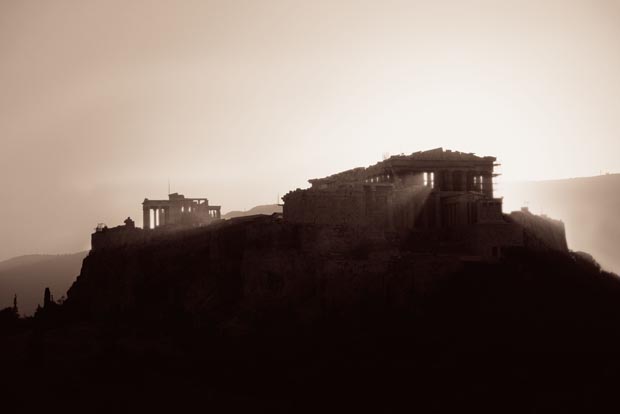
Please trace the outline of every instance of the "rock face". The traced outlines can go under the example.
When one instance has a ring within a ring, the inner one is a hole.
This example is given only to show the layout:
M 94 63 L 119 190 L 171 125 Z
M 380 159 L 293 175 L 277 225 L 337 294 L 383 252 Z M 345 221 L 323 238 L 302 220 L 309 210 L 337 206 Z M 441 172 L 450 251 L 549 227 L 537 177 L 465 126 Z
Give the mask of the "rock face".
M 551 250 L 563 252 L 568 252 L 568 248 L 564 223 L 561 221 L 552 219 L 548 217 L 531 214 L 526 208 L 520 211 L 511 213 L 509 217 L 524 228 L 524 242 L 530 249 L 541 250 Z
M 558 393 L 569 396 L 581 392 L 578 380 L 597 390 L 609 382 L 611 372 L 620 372 L 620 358 L 608 358 L 620 348 L 620 278 L 602 271 L 588 256 L 555 249 L 523 247 L 507 250 L 501 260 L 482 260 L 440 248 L 442 241 L 427 240 L 428 249 L 419 250 L 420 239 L 388 239 L 357 233 L 350 228 L 291 224 L 272 216 L 241 218 L 179 232 L 153 232 L 152 239 L 91 251 L 57 316 L 33 318 L 33 337 L 0 342 L 0 363 L 27 380 L 37 376 L 21 360 L 55 373 L 51 396 L 70 390 L 72 402 L 80 394 L 86 403 L 106 394 L 136 401 L 139 408 L 162 408 L 154 396 L 168 396 L 178 411 L 178 402 L 194 397 L 195 403 L 230 409 L 233 402 L 247 402 L 232 411 L 317 412 L 340 402 L 335 411 L 395 411 L 411 404 L 421 412 L 455 412 L 463 409 L 462 395 L 478 395 L 487 402 L 492 397 L 494 408 L 523 401 L 515 413 L 541 406 L 539 394 L 525 398 L 519 387 L 539 380 L 543 393 L 556 384 L 549 402 L 555 405 Z M 596 364 L 583 352 L 608 352 Z M 13 388 L 21 383 L 8 374 Z M 529 230 L 539 243 L 535 225 Z M 213 394 L 205 403 L 205 389 Z M 437 410 L 438 400 L 447 410 Z
M 166 235 L 148 242 L 94 251 L 85 259 L 81 273 L 68 293 L 67 306 L 97 317 L 121 314 L 156 320 L 183 315 L 195 321 L 218 320 L 240 329 L 237 318 L 244 312 L 253 314 L 257 318 L 275 311 L 295 310 L 287 316 L 302 321 L 310 321 L 328 315 L 337 317 L 342 313 L 359 310 L 368 303 L 384 303 L 388 297 L 392 306 L 406 306 L 414 292 L 414 283 L 455 270 L 460 266 L 456 257 L 439 257 L 429 254 L 415 254 L 400 250 L 396 245 L 385 240 L 368 240 L 347 229 L 305 225 L 292 225 L 269 215 L 231 220 L 215 225 Z
M 409 239 L 405 240 L 376 237 L 345 227 L 287 223 L 276 216 L 255 216 L 224 221 L 214 225 L 175 232 L 160 233 L 140 243 L 129 243 L 91 251 L 84 261 L 81 273 L 68 292 L 67 307 L 97 318 L 108 318 L 113 315 L 157 322 L 180 318 L 198 325 L 215 321 L 224 329 L 243 330 L 250 329 L 263 319 L 287 317 L 299 324 L 313 323 L 324 318 L 336 320 L 362 314 L 371 308 L 402 312 L 412 311 L 414 298 L 426 294 L 446 276 L 462 270 L 470 258 L 464 250 L 451 252 L 428 238 L 426 250 L 420 248 L 424 240 Z M 531 218 L 538 227 L 527 221 L 522 231 L 540 235 L 532 238 L 538 245 L 549 238 L 548 229 L 540 226 L 539 219 Z M 554 238 L 552 249 L 567 253 L 566 244 Z

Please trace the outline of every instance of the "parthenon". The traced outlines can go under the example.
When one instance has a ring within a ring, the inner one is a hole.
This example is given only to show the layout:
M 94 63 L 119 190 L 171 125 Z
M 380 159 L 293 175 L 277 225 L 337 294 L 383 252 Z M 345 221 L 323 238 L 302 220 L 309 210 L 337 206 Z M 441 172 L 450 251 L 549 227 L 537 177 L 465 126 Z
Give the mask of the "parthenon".
M 482 157 L 472 154 L 438 148 L 432 150 L 394 156 L 369 167 L 356 168 L 322 178 L 309 180 L 312 188 L 290 192 L 284 196 L 284 219 L 293 222 L 324 224 L 343 224 L 355 227 L 369 227 L 385 230 L 399 230 L 441 228 L 488 222 L 502 222 L 502 199 L 494 198 L 493 187 L 494 168 L 496 164 L 496 157 Z
M 173 193 L 168 196 L 169 200 L 151 200 L 145 198 L 143 204 L 143 230 L 152 229 L 167 225 L 204 225 L 221 218 L 221 206 L 209 205 L 208 198 L 186 198 L 183 194 Z

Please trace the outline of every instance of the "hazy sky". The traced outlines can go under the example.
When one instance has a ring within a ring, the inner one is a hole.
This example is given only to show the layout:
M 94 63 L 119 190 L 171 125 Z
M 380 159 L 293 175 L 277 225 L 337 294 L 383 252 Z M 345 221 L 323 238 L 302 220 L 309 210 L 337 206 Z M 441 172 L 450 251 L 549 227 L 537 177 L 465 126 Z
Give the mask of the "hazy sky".
M 559 178 L 620 171 L 620 2 L 587 0 L 449 1 L 290 1 L 176 1 L 0 0 L 0 260 L 16 254 L 70 252 L 88 247 L 89 234 L 98 221 L 118 225 L 128 214 L 140 220 L 142 198 L 165 198 L 168 178 L 174 190 L 190 196 L 206 196 L 225 211 L 272 203 L 290 189 L 307 186 L 306 179 L 376 162 L 384 155 L 441 147 L 499 157 L 504 180 Z

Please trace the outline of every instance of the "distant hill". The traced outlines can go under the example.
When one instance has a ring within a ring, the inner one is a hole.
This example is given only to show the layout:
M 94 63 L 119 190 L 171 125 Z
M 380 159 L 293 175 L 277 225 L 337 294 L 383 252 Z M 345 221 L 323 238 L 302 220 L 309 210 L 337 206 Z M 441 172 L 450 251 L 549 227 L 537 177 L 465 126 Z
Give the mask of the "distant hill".
M 229 219 L 238 217 L 242 217 L 260 214 L 269 215 L 276 213 L 282 213 L 282 206 L 275 204 L 271 204 L 269 205 L 262 205 L 256 206 L 246 211 L 232 211 L 228 212 L 221 217 L 225 219 Z
M 548 181 L 503 184 L 507 209 L 527 204 L 532 212 L 536 214 L 544 213 L 565 223 L 569 249 L 589 252 L 606 269 L 620 274 L 620 174 L 610 174 L 598 176 Z
M 55 299 L 59 299 L 66 294 L 67 290 L 80 272 L 82 261 L 88 252 L 79 252 L 79 253 L 60 255 L 24 255 L 0 262 L 0 308 L 12 306 L 14 294 L 17 294 L 19 311 L 21 315 L 32 315 L 38 304 L 43 302 L 43 294 L 45 287 L 49 287 Z

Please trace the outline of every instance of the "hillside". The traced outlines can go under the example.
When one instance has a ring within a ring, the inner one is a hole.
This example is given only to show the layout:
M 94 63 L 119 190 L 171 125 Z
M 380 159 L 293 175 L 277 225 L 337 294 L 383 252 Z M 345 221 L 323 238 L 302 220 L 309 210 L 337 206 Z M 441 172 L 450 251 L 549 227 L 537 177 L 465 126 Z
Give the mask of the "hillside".
M 269 205 L 262 205 L 256 206 L 246 211 L 231 211 L 226 213 L 222 215 L 222 218 L 229 219 L 238 217 L 242 217 L 261 214 L 268 215 L 275 213 L 282 213 L 282 206 L 275 204 L 271 204 Z
M 55 298 L 59 299 L 66 294 L 67 290 L 80 272 L 82 261 L 88 252 L 81 252 L 73 254 L 57 255 L 31 255 L 21 256 L 0 262 L 0 308 L 12 306 L 14 294 L 17 294 L 19 310 L 22 315 L 30 315 L 34 313 L 37 305 L 42 303 L 44 287 L 49 287 Z
M 517 183 L 504 183 L 503 187 L 506 198 L 506 209 L 515 209 L 526 203 L 532 212 L 538 214 L 542 212 L 553 218 L 562 220 L 565 225 L 568 244 L 571 249 L 590 253 L 605 268 L 616 273 L 620 273 L 620 204 L 620 173 L 599 176 L 548 181 Z
M 373 240 L 341 228 L 288 224 L 273 216 L 254 216 L 166 235 L 137 245 L 113 247 L 90 252 L 62 307 L 51 307 L 18 334 L 0 342 L 0 356 L 10 397 L 25 391 L 16 384 L 29 383 L 31 392 L 73 402 L 78 395 L 80 407 L 103 394 L 140 409 L 179 409 L 179 405 L 206 402 L 215 411 L 290 412 L 390 412 L 405 406 L 420 412 L 458 412 L 469 406 L 480 412 L 481 404 L 491 412 L 548 412 L 549 405 L 563 412 L 594 412 L 597 404 L 604 404 L 603 391 L 618 389 L 620 358 L 614 352 L 620 348 L 620 280 L 585 257 L 561 249 L 543 251 L 520 248 L 506 251 L 503 261 L 471 262 L 454 255 L 414 252 L 406 240 Z M 54 372 L 53 381 L 30 381 L 43 373 Z M 539 227 L 522 218 L 532 233 Z

